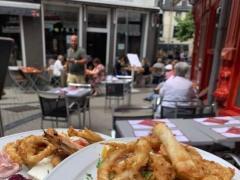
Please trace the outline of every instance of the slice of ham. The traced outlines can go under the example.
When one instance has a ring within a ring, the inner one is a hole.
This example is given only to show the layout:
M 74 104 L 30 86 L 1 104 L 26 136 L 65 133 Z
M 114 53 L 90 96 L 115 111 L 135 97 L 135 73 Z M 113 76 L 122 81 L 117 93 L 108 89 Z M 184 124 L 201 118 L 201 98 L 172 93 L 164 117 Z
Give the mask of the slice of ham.
M 16 173 L 20 170 L 20 168 L 19 164 L 15 163 L 13 163 L 9 157 L 5 152 L 1 151 L 0 152 L 0 179 L 9 177 L 10 176 Z

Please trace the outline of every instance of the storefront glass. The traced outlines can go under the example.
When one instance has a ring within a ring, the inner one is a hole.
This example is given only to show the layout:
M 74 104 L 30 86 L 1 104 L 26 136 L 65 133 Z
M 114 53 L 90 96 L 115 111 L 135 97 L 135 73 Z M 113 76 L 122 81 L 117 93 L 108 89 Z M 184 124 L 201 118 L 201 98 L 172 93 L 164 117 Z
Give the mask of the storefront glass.
M 78 35 L 78 24 L 79 8 L 69 7 L 65 6 L 49 5 L 44 5 L 45 31 L 46 53 L 46 59 L 52 58 L 56 58 L 57 55 L 61 54 L 66 55 L 67 48 L 69 47 L 70 43 L 70 37 L 73 33 L 74 34 Z
M 22 57 L 21 42 L 20 27 L 19 16 L 13 15 L 0 15 L 0 36 L 5 37 L 9 37 L 15 40 L 14 47 L 12 53 L 10 57 L 10 65 L 22 65 Z
M 107 13 L 108 12 L 99 10 L 88 8 L 88 27 L 103 28 L 107 28 Z
M 146 14 L 138 12 L 120 10 L 117 14 L 118 14 L 117 34 L 116 53 L 116 58 L 119 58 L 121 55 L 129 53 L 133 53 L 138 54 L 139 57 L 142 57 L 143 51 L 143 46 L 145 23 L 146 18 Z

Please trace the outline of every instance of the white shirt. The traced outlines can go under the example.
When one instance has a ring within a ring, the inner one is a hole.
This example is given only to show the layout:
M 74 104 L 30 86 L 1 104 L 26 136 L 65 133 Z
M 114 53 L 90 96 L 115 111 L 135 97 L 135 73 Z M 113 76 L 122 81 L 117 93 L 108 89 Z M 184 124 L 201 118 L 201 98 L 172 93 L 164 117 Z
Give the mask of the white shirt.
M 53 76 L 57 76 L 57 77 L 61 76 L 61 74 L 63 70 L 63 66 L 60 60 L 57 59 L 54 64 L 53 67 Z
M 160 95 L 163 99 L 162 100 L 162 105 L 168 107 L 176 107 L 176 103 L 174 102 L 188 101 L 192 101 L 196 96 L 196 95 L 192 86 L 192 82 L 189 80 L 185 78 L 179 76 L 175 76 L 171 78 L 170 78 L 165 82 L 163 86 L 160 90 Z M 188 104 L 184 103 L 179 103 L 177 104 L 185 105 L 189 105 L 189 102 Z M 168 101 L 175 101 L 173 102 L 166 102 Z

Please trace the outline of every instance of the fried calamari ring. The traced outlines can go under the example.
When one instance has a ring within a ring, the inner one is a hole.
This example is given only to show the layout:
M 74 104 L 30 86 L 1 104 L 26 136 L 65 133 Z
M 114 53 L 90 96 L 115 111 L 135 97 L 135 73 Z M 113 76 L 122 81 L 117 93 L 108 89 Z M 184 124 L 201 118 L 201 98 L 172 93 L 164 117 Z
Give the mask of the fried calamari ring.
M 46 157 L 50 155 L 55 151 L 55 147 L 45 139 L 41 136 L 28 136 L 20 142 L 19 147 L 19 153 L 21 156 L 23 160 L 26 165 L 31 167 L 33 166 Z
M 24 164 L 23 163 L 23 161 L 21 157 L 18 152 L 18 148 L 20 141 L 19 139 L 19 141 L 8 143 L 9 144 L 5 145 L 4 150 L 9 156 L 12 161 L 19 164 L 20 165 Z

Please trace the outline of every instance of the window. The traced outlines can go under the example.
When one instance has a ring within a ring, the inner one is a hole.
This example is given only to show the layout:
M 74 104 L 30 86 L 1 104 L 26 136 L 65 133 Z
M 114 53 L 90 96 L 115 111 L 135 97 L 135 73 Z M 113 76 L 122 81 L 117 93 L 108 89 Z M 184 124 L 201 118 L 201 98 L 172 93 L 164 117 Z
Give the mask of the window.
M 182 1 L 180 1 L 180 2 L 175 5 L 177 6 L 182 6 Z
M 116 57 L 118 57 L 122 55 L 123 54 L 131 53 L 135 53 L 139 55 L 139 57 L 141 57 L 143 53 L 143 42 L 145 26 L 146 14 L 135 11 L 127 11 L 121 10 L 117 12 L 118 16 L 117 33 L 116 53 Z
M 177 26 L 174 26 L 173 33 L 173 37 L 176 38 L 177 30 Z
M 159 37 L 163 37 L 163 25 L 160 25 L 159 28 Z
M 182 14 L 181 12 L 176 12 L 176 17 L 179 17 L 180 18 Z
M 97 11 L 93 9 L 90 9 L 88 12 L 88 27 L 102 28 L 106 28 L 107 26 L 107 13 L 106 11 L 102 11 L 98 10 Z
M 45 18 L 45 35 L 46 49 L 47 59 L 51 58 L 55 58 L 59 54 L 66 54 L 67 49 L 70 45 L 70 39 L 71 35 L 75 34 L 78 35 L 78 24 L 79 8 L 68 7 L 64 6 L 50 5 L 46 5 L 44 9 L 45 9 L 44 15 L 45 14 L 44 20 Z

